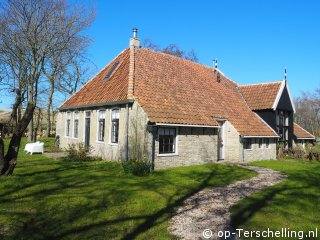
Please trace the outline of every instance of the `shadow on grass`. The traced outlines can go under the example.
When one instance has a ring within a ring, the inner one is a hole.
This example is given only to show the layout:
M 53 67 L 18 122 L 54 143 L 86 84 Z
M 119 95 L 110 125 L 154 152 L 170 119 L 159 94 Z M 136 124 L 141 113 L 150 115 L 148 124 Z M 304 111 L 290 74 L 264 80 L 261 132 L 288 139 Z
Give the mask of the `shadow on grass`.
M 319 193 L 320 180 L 319 176 L 320 172 L 320 164 L 291 163 L 284 163 L 278 162 L 272 164 L 270 168 L 284 172 L 288 175 L 288 179 L 274 186 L 255 194 L 254 194 L 239 202 L 231 208 L 231 220 L 233 228 L 255 227 L 259 226 L 260 228 L 265 227 L 266 229 L 269 227 L 278 230 L 277 228 L 285 227 L 289 227 L 298 226 L 300 221 L 305 223 L 305 230 L 308 230 L 308 224 L 320 224 L 320 219 L 313 218 L 311 217 L 314 211 L 319 212 L 318 207 L 320 194 Z M 296 219 L 298 219 L 299 223 L 295 223 Z M 292 164 L 287 166 L 281 164 Z M 267 163 L 265 167 L 270 167 Z M 263 162 L 262 164 L 258 166 L 263 166 Z
M 121 164 L 109 163 L 73 163 L 57 160 L 47 159 L 40 156 L 25 157 L 13 177 L 4 179 L 0 191 L 0 239 L 133 239 L 148 235 L 154 237 L 161 231 L 166 231 L 166 225 L 161 225 L 168 221 L 175 210 L 188 197 L 205 188 L 228 184 L 234 181 L 249 175 L 247 170 L 217 165 L 209 165 L 200 167 L 195 170 L 188 168 L 158 171 L 147 177 L 141 178 L 122 174 Z M 160 225 L 161 229 L 155 229 Z

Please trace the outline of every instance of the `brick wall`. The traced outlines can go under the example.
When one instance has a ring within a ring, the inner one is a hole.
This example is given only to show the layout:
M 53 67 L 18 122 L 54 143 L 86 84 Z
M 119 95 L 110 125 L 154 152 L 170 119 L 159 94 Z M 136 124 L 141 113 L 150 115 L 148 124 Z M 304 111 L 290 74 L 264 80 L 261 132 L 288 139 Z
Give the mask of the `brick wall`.
M 252 149 L 248 150 L 246 149 L 245 148 L 243 152 L 244 156 L 244 161 L 250 161 L 263 160 L 276 159 L 276 143 L 275 139 L 269 139 L 269 147 L 267 148 L 263 140 L 262 148 L 259 148 L 258 139 L 252 139 Z
M 159 146 L 158 137 L 156 137 L 155 146 L 155 168 L 166 168 L 178 166 L 182 166 L 208 163 L 212 163 L 217 161 L 217 130 L 213 128 L 178 127 L 178 134 L 176 140 L 177 153 L 170 155 L 159 155 Z

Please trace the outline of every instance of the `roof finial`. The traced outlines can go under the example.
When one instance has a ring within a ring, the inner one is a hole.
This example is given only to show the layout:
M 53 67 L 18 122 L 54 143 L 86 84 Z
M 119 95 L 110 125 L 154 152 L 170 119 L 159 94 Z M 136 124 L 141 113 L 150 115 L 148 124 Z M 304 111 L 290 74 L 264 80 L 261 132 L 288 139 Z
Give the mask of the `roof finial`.
M 218 67 L 218 61 L 216 57 L 215 59 L 215 69 L 219 68 Z
M 137 38 L 137 34 L 138 30 L 137 28 L 133 28 L 132 30 L 133 34 L 133 38 Z
M 287 78 L 287 70 L 285 66 L 284 71 L 284 79 L 286 82 Z

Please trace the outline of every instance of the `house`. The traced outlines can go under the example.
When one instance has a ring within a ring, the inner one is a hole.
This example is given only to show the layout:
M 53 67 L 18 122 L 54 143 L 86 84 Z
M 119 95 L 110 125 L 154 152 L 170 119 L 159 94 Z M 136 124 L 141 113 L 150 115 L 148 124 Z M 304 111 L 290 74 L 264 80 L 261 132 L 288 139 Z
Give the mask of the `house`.
M 134 36 L 130 40 L 130 46 L 123 51 L 77 92 L 60 106 L 57 118 L 57 133 L 60 137 L 61 147 L 66 148 L 71 143 L 84 142 L 85 146 L 92 146 L 94 154 L 101 156 L 105 159 L 115 161 L 125 159 L 143 159 L 151 162 L 158 168 L 214 162 L 224 160 L 239 162 L 263 159 L 275 159 L 277 142 L 291 140 L 293 118 L 289 121 L 287 136 L 284 140 L 278 135 L 280 131 L 269 120 L 269 115 L 276 120 L 281 114 L 280 110 L 286 110 L 283 114 L 288 118 L 293 117 L 294 108 L 290 96 L 288 101 L 284 100 L 288 87 L 284 81 L 273 84 L 279 86 L 277 91 L 270 87 L 270 91 L 275 91 L 273 100 L 269 95 L 250 94 L 257 88 L 246 86 L 241 86 L 228 78 L 218 69 L 206 66 L 167 54 L 140 47 L 140 42 L 134 29 Z M 256 103 L 268 106 L 255 108 Z M 269 85 L 259 84 L 264 87 Z
M 283 81 L 273 82 L 269 83 L 246 85 L 239 87 L 242 94 L 250 109 L 260 116 L 279 136 L 278 143 L 282 143 L 286 147 L 292 148 L 293 139 L 293 119 L 295 110 L 286 79 Z
M 314 136 L 304 129 L 299 125 L 296 123 L 294 123 L 293 128 L 294 129 L 293 132 L 294 132 L 293 137 L 293 144 L 301 144 L 303 148 L 305 148 L 305 144 L 310 143 L 314 143 L 316 140 L 315 136 Z

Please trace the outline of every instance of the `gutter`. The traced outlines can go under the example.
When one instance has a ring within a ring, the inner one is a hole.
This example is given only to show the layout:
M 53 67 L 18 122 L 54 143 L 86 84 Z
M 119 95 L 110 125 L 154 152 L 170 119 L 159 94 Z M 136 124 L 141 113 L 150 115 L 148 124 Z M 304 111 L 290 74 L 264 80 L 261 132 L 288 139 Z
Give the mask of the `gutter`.
M 97 107 L 108 106 L 124 104 L 133 103 L 134 101 L 134 99 L 128 99 L 124 100 L 110 102 L 98 103 L 91 104 L 87 104 L 75 106 L 70 106 L 57 108 L 61 111 L 74 109 L 89 108 Z
M 240 135 L 240 137 L 245 138 L 281 138 L 278 136 L 244 136 Z
M 211 128 L 221 128 L 220 126 L 216 126 L 204 125 L 198 125 L 182 124 L 175 124 L 159 123 L 154 124 L 157 126 L 172 126 L 179 127 L 177 126 L 186 127 L 196 127 Z

